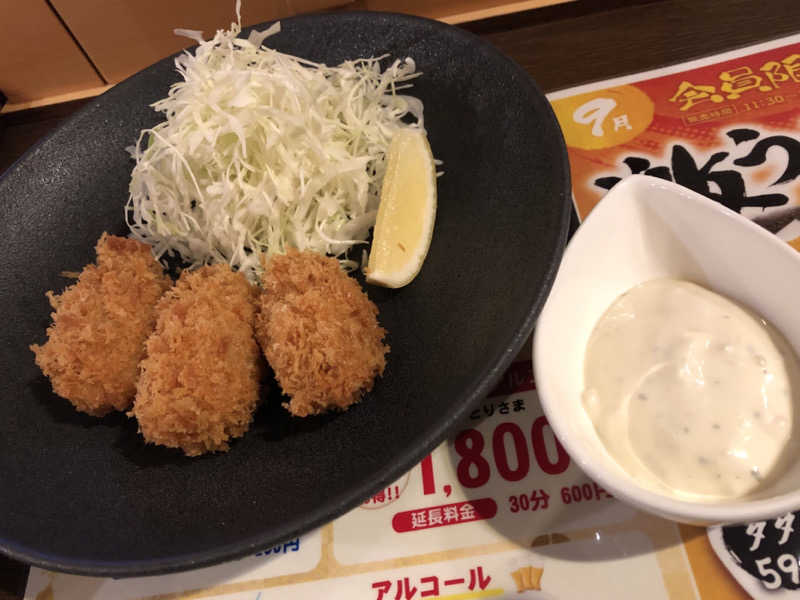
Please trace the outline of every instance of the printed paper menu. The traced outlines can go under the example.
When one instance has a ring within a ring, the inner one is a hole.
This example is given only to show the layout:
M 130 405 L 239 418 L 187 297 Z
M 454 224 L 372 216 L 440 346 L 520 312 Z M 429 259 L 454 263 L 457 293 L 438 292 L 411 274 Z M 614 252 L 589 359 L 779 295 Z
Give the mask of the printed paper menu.
M 757 221 L 794 245 L 800 248 L 800 226 L 796 222 L 800 171 L 800 46 L 797 36 L 682 65 L 558 92 L 549 96 L 564 133 L 570 161 L 575 206 L 580 218 L 584 218 L 605 193 L 624 176 L 641 173 L 677 182 Z
M 528 352 L 513 363 L 493 393 L 479 404 L 451 437 L 407 473 L 355 509 L 318 530 L 229 564 L 165 576 L 118 580 L 80 577 L 32 569 L 26 595 L 27 600 L 211 598 L 223 600 L 312 599 L 417 600 L 488 598 L 523 599 L 603 598 L 730 599 L 753 597 L 778 598 L 800 594 L 800 520 L 794 512 L 761 522 L 707 530 L 664 521 L 630 508 L 583 474 L 556 438 L 539 405 Z M 645 173 L 683 184 L 755 220 L 800 250 L 800 181 L 800 35 L 685 64 L 554 93 L 550 97 L 568 146 L 576 209 L 582 219 L 618 180 L 633 173 Z

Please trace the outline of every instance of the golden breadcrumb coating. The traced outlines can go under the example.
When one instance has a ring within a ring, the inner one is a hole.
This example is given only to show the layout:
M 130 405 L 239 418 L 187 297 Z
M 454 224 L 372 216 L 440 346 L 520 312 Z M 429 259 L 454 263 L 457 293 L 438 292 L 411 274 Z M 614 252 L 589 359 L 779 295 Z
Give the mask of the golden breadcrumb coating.
M 259 390 L 262 363 L 253 330 L 258 290 L 240 273 L 233 272 L 227 264 L 220 264 L 183 272 L 173 288 L 158 302 L 156 329 L 146 342 L 147 354 L 140 366 L 140 376 L 132 414 L 139 421 L 139 430 L 147 442 L 180 448 L 189 456 L 229 449 L 229 439 L 242 436 L 248 429 L 260 397 Z
M 377 322 L 378 310 L 353 278 L 344 273 L 335 259 L 307 251 L 290 250 L 285 256 L 276 255 L 266 264 L 262 281 L 261 310 L 256 323 L 256 337 L 285 394 L 291 397 L 290 403 L 283 405 L 293 414 L 300 417 L 337 409 L 343 409 L 360 400 L 362 394 L 371 390 L 376 376 L 382 375 L 385 365 L 385 355 L 390 349 L 381 342 L 386 333 Z
M 149 246 L 135 240 L 108 235 L 104 233 L 96 244 L 97 264 L 87 265 L 80 274 L 77 282 L 56 296 L 52 291 L 46 293 L 54 310 L 51 315 L 53 322 L 47 331 L 48 339 L 46 344 L 30 346 L 36 357 L 36 363 L 51 382 L 54 392 L 70 401 L 78 410 L 94 416 L 102 416 L 113 410 L 126 410 L 133 400 L 138 372 L 137 367 L 144 353 L 144 343 L 155 325 L 155 304 L 172 282 L 153 257 Z

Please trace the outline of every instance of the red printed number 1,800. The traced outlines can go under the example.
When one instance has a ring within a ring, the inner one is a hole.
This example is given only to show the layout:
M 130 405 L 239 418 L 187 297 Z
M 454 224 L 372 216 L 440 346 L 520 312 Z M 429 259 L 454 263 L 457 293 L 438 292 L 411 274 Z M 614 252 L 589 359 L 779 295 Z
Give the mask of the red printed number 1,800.
M 494 428 L 491 438 L 491 452 L 495 467 L 500 476 L 507 481 L 514 482 L 519 481 L 526 477 L 530 470 L 531 456 L 528 450 L 528 444 L 524 431 L 514 422 L 504 422 Z M 459 483 L 466 488 L 476 488 L 484 485 L 489 481 L 491 474 L 491 465 L 483 454 L 486 444 L 484 436 L 480 431 L 471 428 L 462 431 L 455 437 L 454 448 L 460 458 L 456 470 Z M 551 475 L 563 473 L 569 466 L 570 460 L 569 456 L 553 433 L 545 417 L 540 415 L 532 424 L 530 432 L 533 457 L 540 470 Z M 424 495 L 435 493 L 435 487 L 431 457 L 427 456 L 421 463 L 423 490 Z M 512 461 L 506 446 L 506 438 L 510 439 L 516 460 Z M 548 444 L 553 450 L 554 460 L 548 452 Z M 516 464 L 515 468 L 511 467 L 512 462 Z

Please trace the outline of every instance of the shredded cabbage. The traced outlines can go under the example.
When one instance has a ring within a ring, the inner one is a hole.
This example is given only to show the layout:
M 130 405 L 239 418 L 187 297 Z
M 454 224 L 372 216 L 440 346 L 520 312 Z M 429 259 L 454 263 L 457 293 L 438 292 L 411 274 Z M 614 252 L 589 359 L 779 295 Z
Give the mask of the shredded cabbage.
M 393 133 L 402 127 L 424 127 L 422 103 L 416 98 L 397 93 L 419 74 L 412 59 L 396 60 L 383 71 L 380 63 L 386 56 L 355 59 L 332 68 L 262 46 L 263 40 L 281 31 L 279 22 L 263 32 L 252 32 L 247 39 L 238 38 L 241 26 L 234 22 L 229 30 L 221 31 L 205 42 L 200 31 L 175 30 L 200 42 L 194 53 L 185 52 L 174 61 L 183 80 L 171 86 L 167 97 L 151 105 L 167 119 L 153 128 L 142 131 L 135 146 L 128 149 L 135 160 L 125 215 L 133 237 L 152 245 L 157 258 L 178 255 L 192 267 L 225 261 L 254 281 L 260 276 L 260 254 L 283 253 L 289 246 L 337 256 L 346 269 L 357 268 L 358 262 L 347 257 L 349 247 L 365 242 L 376 217 L 387 152 Z

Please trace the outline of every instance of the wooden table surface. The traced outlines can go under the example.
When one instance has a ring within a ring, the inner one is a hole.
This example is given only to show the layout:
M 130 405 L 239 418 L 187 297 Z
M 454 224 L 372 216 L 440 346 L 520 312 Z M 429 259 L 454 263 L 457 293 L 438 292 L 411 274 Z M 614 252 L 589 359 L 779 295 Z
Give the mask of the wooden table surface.
M 522 65 L 546 92 L 578 84 L 653 68 L 795 33 L 800 31 L 800 11 L 796 0 L 578 0 L 570 3 L 468 24 L 463 26 L 492 43 Z M 69 104 L 0 116 L 0 173 L 4 170 L 32 144 L 86 102 L 78 101 Z M 28 567 L 0 556 L 0 600 L 17 600 L 23 597 Z

